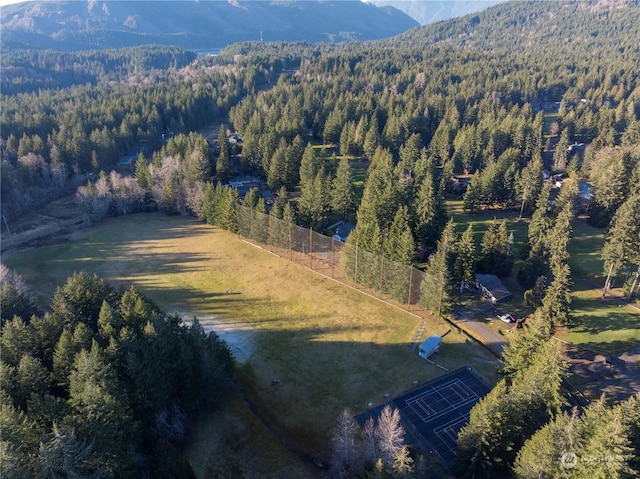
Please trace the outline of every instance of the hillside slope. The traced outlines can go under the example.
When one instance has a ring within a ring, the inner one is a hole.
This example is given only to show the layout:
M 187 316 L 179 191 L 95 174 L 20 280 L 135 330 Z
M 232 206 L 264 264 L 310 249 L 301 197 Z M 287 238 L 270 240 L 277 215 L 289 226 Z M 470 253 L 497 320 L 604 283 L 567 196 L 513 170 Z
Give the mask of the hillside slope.
M 209 2 L 187 1 L 142 1 L 130 2 L 89 0 L 80 2 L 68 1 L 33 1 L 2 7 L 1 18 L 4 41 L 13 46 L 73 50 L 121 47 L 153 43 L 176 45 L 193 49 L 217 48 L 239 41 L 255 40 L 274 41 L 306 41 L 310 42 L 378 39 L 395 35 L 417 26 L 417 22 L 399 10 L 389 7 L 377 7 L 357 1 L 213 1 Z

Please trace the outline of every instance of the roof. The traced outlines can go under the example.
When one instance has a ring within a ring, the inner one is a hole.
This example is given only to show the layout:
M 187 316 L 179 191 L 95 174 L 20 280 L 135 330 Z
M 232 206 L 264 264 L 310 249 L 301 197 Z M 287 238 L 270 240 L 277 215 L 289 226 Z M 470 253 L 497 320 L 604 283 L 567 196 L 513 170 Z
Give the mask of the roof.
M 442 342 L 442 338 L 436 334 L 432 334 L 429 338 L 427 338 L 424 342 L 420 344 L 419 349 L 424 351 L 428 353 L 434 351 Z
M 476 274 L 476 281 L 486 288 L 493 297 L 493 302 L 499 302 L 507 299 L 511 297 L 512 293 L 504 286 L 500 280 L 496 275 L 488 274 Z
M 344 242 L 355 227 L 355 225 L 351 223 L 347 222 L 341 225 L 337 230 L 334 236 L 334 238 Z

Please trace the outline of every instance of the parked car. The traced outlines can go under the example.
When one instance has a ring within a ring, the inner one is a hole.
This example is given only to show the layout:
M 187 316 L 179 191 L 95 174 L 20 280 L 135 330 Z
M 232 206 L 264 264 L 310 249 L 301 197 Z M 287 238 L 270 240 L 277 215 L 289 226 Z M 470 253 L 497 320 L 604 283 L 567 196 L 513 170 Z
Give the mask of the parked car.
M 496 317 L 502 321 L 506 323 L 515 323 L 516 321 L 515 317 L 509 313 L 505 313 L 507 314 L 500 314 Z

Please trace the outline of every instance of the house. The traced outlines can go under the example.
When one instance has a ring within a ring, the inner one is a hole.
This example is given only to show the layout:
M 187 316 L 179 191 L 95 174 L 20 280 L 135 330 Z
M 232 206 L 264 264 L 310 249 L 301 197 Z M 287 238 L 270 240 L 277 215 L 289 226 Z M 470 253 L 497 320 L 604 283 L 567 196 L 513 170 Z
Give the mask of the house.
M 418 354 L 422 359 L 428 360 L 430 356 L 439 350 L 440 345 L 442 342 L 442 338 L 436 334 L 433 334 L 428 338 L 419 346 L 419 350 Z
M 493 303 L 504 301 L 510 298 L 512 294 L 502 283 L 497 276 L 490 274 L 476 274 L 476 282 L 475 286 L 483 296 Z
M 356 227 L 353 223 L 345 222 L 337 228 L 336 232 L 333 236 L 333 239 L 344 243 L 347 239 L 352 230 Z

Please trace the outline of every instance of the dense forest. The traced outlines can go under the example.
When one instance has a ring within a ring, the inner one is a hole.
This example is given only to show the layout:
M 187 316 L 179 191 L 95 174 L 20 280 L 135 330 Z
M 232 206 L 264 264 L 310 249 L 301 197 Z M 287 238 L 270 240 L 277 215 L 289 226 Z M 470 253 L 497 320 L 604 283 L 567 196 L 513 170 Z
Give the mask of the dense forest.
M 188 477 L 193 474 L 172 445 L 183 438 L 189 415 L 206 405 L 220 405 L 229 389 L 232 375 L 232 358 L 225 344 L 212 333 L 205 334 L 195 318 L 189 325 L 177 316 L 167 316 L 135 288 L 115 290 L 97 276 L 79 272 L 58 287 L 45 314 L 39 313 L 20 277 L 3 266 L 2 277 L 2 424 L 2 477 Z
M 566 370 L 548 341 L 556 328 L 570 321 L 572 279 L 567 248 L 578 211 L 607 232 L 603 249 L 605 292 L 616 276 L 630 299 L 640 288 L 640 35 L 640 6 L 637 1 L 507 2 L 480 13 L 424 27 L 387 40 L 348 44 L 242 43 L 229 46 L 217 56 L 196 58 L 184 50 L 162 47 L 75 53 L 16 51 L 1 59 L 12 74 L 2 78 L 2 215 L 13 218 L 61 194 L 72 175 L 84 181 L 76 194 L 88 224 L 110 216 L 152 210 L 193 216 L 235 232 L 237 204 L 323 233 L 338 220 L 356 223 L 347 243 L 404 265 L 418 265 L 428 273 L 422 288 L 439 292 L 423 306 L 444 316 L 454 304 L 456 288 L 473 281 L 475 271 L 517 277 L 535 314 L 524 340 L 512 344 L 503 357 L 505 378 L 471 416 L 471 424 L 460 433 L 460 477 L 539 477 L 536 462 L 549 438 L 575 443 L 597 455 L 597 442 L 619 430 L 616 455 L 638 451 L 638 400 L 611 408 L 596 402 L 582 415 L 565 410 L 559 391 Z M 92 441 L 66 436 L 65 429 L 83 409 L 81 378 L 86 364 L 121 380 L 128 399 L 144 392 L 136 390 L 125 349 L 140 353 L 139 343 L 163 335 L 172 348 L 196 348 L 188 353 L 221 357 L 215 339 L 166 317 L 135 291 L 111 292 L 98 278 L 77 277 L 69 281 L 100 285 L 91 311 L 77 320 L 58 292 L 46 314 L 31 310 L 28 297 L 10 304 L 21 319 L 3 315 L 3 366 L 16 384 L 2 410 L 16 427 L 30 419 L 29 408 L 46 409 L 29 444 L 36 446 L 55 427 L 46 458 L 61 454 L 64 437 L 91 454 Z M 471 225 L 461 236 L 447 215 L 445 199 L 461 199 L 466 213 L 511 209 L 530 219 L 525 243 L 515 245 L 505 223 L 494 223 L 476 246 Z M 113 400 L 127 414 L 142 414 L 129 436 L 137 445 L 161 414 L 184 402 L 174 390 L 141 403 Z M 243 198 L 227 183 L 238 175 L 256 175 L 276 196 L 269 206 L 256 188 Z M 606 464 L 594 463 L 582 472 L 609 477 L 632 477 L 638 468 L 637 460 L 620 469 L 602 472 Z M 133 297 L 146 312 L 129 329 L 123 312 Z M 194 130 L 213 124 L 220 127 L 217 141 L 209 142 Z M 106 337 L 101 317 L 117 317 L 118 334 Z M 30 373 L 50 378 L 42 391 L 31 391 Z M 58 345 L 64 336 L 69 348 L 64 364 L 55 365 Z M 136 155 L 128 170 L 116 167 L 124 155 Z M 141 467 L 133 458 L 116 467 Z M 19 337 L 27 341 L 23 349 L 11 344 Z M 362 189 L 355 188 L 357 174 L 363 177 Z M 346 254 L 342 262 L 347 271 L 352 261 Z M 593 196 L 584 196 L 583 185 L 588 185 Z M 377 267 L 374 259 L 359 270 Z M 109 461 L 111 450 L 99 459 Z

